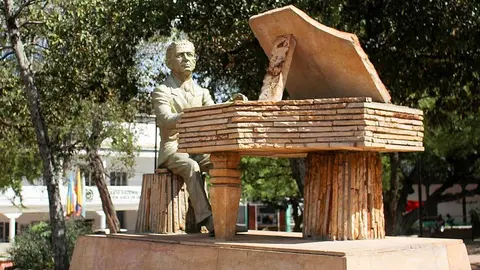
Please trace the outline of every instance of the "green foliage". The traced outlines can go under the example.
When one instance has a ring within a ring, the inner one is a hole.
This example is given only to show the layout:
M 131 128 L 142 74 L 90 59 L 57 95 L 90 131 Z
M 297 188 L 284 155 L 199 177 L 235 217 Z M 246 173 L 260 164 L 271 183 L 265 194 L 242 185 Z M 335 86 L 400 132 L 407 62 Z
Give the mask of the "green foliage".
M 284 201 L 286 197 L 299 197 L 298 189 L 292 175 L 291 168 L 288 159 L 282 158 L 247 157 L 242 157 L 240 167 L 243 171 L 242 178 L 242 198 L 251 201 L 262 201 L 274 204 L 280 204 Z
M 43 91 L 42 95 L 44 104 L 48 104 L 46 113 L 52 136 L 58 144 L 57 149 L 75 150 L 77 145 L 82 149 L 98 149 L 104 140 L 110 138 L 115 142 L 111 145 L 117 148 L 124 147 L 125 152 L 132 152 L 132 144 L 125 143 L 130 136 L 126 134 L 129 130 L 122 128 L 121 123 L 133 120 L 136 104 L 128 101 L 136 91 L 136 81 L 133 77 L 133 60 L 134 48 L 130 48 L 129 39 L 116 28 L 120 22 L 124 10 L 116 9 L 109 5 L 109 1 L 93 1 L 70 1 L 58 3 L 63 8 L 48 15 L 46 25 L 48 33 L 49 47 L 44 59 L 44 64 L 41 71 L 36 75 Z M 95 120 L 104 125 L 95 128 Z M 68 57 L 64 56 L 68 51 Z
M 19 87 L 19 83 L 18 78 L 10 75 L 15 72 L 12 63 L 7 62 L 0 70 L 0 154 L 0 185 L 0 189 L 4 190 L 11 187 L 18 193 L 20 186 L 23 177 L 31 181 L 37 178 L 41 175 L 41 164 L 38 154 L 38 150 L 35 139 L 35 135 L 31 126 L 30 121 L 29 113 L 23 93 Z
M 134 55 L 139 38 L 136 31 L 129 35 L 127 29 L 134 29 L 133 24 L 141 24 L 138 20 L 125 20 L 140 9 L 138 1 L 126 1 L 116 4 L 112 1 L 87 0 L 83 1 L 50 1 L 47 6 L 41 1 L 34 1 L 20 13 L 21 32 L 27 54 L 31 60 L 35 73 L 35 81 L 40 92 L 42 110 L 48 129 L 49 141 L 56 170 L 61 170 L 60 164 L 67 166 L 71 164 L 72 157 L 82 152 L 98 149 L 107 144 L 116 152 L 122 154 L 119 159 L 127 170 L 133 166 L 133 156 L 137 149 L 134 145 L 134 135 L 123 123 L 132 121 L 140 105 L 138 99 L 132 99 L 137 92 Z M 12 186 L 18 188 L 22 177 L 33 179 L 40 176 L 38 152 L 27 105 L 19 80 L 14 56 L 3 59 L 0 74 L 2 86 L 0 90 L 0 133 L 2 137 L 0 145 L 0 160 L 5 160 L 10 166 L 1 169 L 0 188 Z M 2 53 L 9 52 L 9 44 L 2 29 L 0 37 Z M 147 33 L 139 32 L 142 36 Z
M 51 228 L 49 224 L 45 222 L 40 222 L 30 226 L 22 233 L 16 236 L 15 241 L 9 251 L 16 267 L 23 269 L 41 270 L 48 269 L 53 269 L 54 265 L 53 260 L 53 250 L 51 241 Z M 79 236 L 91 233 L 91 225 L 83 222 L 75 222 L 67 222 L 67 229 L 66 233 L 67 241 L 67 251 L 70 260 L 71 258 L 76 240 Z
M 295 1 L 265 1 L 179 0 L 177 8 L 177 27 L 188 34 L 197 46 L 200 57 L 198 66 L 201 76 L 210 79 L 211 89 L 218 90 L 226 84 L 248 94 L 250 99 L 257 98 L 267 63 L 266 55 L 260 47 L 248 25 L 249 17 L 277 7 L 293 4 L 324 24 L 342 30 L 352 32 L 358 35 L 366 51 L 392 95 L 395 103 L 417 107 L 419 99 L 430 96 L 441 97 L 435 102 L 445 108 L 456 110 L 455 104 L 463 104 L 471 109 L 479 106 L 479 98 L 473 94 L 479 92 L 479 53 L 477 48 L 480 25 L 479 6 L 478 1 L 398 1 L 374 0 L 358 1 L 354 0 L 332 1 L 299 0 Z
M 387 191 L 390 190 L 390 184 L 391 170 L 390 161 L 388 155 L 381 155 L 381 159 L 383 167 L 382 174 L 382 185 L 383 191 Z

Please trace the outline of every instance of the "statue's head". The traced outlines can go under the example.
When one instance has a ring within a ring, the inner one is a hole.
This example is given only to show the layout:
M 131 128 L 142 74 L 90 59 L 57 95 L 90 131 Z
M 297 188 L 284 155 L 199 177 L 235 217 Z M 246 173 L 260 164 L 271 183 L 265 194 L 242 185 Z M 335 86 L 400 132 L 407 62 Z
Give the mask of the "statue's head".
M 167 49 L 166 56 L 166 64 L 168 68 L 172 70 L 172 73 L 177 74 L 191 74 L 195 68 L 196 61 L 195 56 L 195 49 L 194 44 L 187 40 L 179 40 L 171 43 Z

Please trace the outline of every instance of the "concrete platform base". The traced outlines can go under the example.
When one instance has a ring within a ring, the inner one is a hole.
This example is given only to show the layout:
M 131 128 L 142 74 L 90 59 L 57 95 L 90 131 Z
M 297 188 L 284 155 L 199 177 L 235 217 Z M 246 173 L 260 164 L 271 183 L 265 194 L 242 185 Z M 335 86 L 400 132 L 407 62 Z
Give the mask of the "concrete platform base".
M 462 240 L 404 237 L 391 237 L 380 240 L 334 241 L 315 241 L 303 239 L 299 233 L 279 233 L 259 231 L 237 234 L 233 241 L 225 242 L 216 242 L 206 234 L 174 235 L 155 235 L 121 234 L 105 236 L 96 235 L 80 237 L 77 241 L 71 264 L 71 270 L 106 269 L 213 269 L 313 269 L 344 270 L 370 269 L 409 270 L 471 269 L 465 245 Z

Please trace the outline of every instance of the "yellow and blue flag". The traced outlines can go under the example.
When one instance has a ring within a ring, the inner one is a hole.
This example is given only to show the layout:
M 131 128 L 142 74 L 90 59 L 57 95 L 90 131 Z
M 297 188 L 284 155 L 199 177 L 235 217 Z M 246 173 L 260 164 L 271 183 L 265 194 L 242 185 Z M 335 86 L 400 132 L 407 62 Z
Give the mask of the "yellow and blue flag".
M 73 176 L 73 172 L 70 172 L 70 175 L 68 183 L 67 199 L 66 206 L 66 214 L 67 218 L 74 214 L 75 210 L 75 203 L 76 205 L 75 195 L 73 189 L 74 181 Z
M 75 189 L 76 201 L 75 214 L 76 216 L 80 216 L 80 215 L 85 218 L 86 211 L 85 208 L 85 180 L 81 175 L 80 170 L 78 170 L 77 173 L 76 178 Z

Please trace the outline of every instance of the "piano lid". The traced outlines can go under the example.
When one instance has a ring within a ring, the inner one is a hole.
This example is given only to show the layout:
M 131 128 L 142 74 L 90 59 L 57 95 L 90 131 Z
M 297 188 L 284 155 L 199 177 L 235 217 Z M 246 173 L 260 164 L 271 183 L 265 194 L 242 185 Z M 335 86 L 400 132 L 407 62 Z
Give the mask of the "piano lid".
M 270 57 L 273 44 L 277 36 L 292 34 L 297 42 L 286 84 L 286 88 L 292 99 L 306 99 L 344 97 L 370 97 L 377 102 L 390 102 L 390 95 L 378 75 L 374 67 L 361 47 L 356 35 L 350 33 L 342 32 L 319 23 L 297 8 L 292 5 L 276 9 L 251 17 L 249 21 L 250 26 L 265 52 Z

